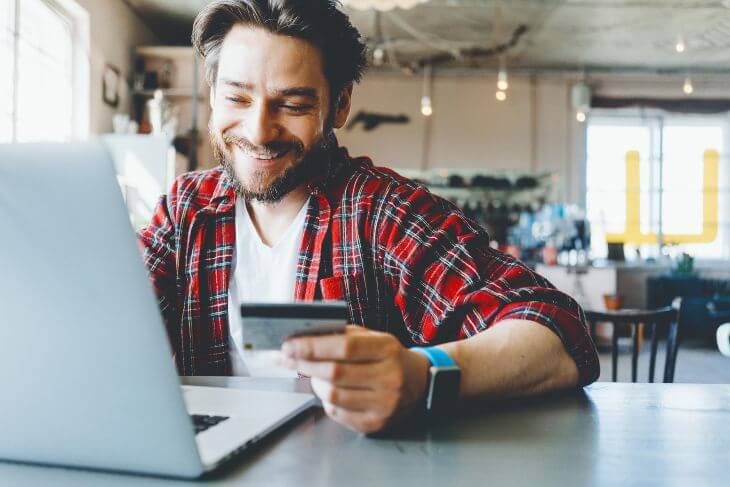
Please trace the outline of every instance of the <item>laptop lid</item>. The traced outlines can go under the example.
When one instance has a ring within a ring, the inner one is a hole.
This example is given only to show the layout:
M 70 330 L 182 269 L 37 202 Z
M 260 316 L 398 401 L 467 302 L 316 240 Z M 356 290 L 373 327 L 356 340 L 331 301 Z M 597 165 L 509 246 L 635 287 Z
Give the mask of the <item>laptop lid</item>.
M 0 423 L 0 459 L 92 467 L 191 477 L 203 472 L 189 416 L 185 409 L 166 334 L 107 151 L 100 144 L 24 144 L 0 146 L 0 370 L 4 398 Z

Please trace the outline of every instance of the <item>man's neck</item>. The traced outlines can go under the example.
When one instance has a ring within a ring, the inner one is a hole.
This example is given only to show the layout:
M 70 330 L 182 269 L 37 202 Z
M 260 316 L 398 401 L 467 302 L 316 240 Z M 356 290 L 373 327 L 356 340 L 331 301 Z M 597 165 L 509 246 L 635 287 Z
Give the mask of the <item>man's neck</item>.
M 276 244 L 287 230 L 307 200 L 308 194 L 304 185 L 302 185 L 286 195 L 279 201 L 275 203 L 264 203 L 257 200 L 251 200 L 246 202 L 247 207 L 250 217 L 259 236 L 264 244 L 268 246 L 272 246 Z

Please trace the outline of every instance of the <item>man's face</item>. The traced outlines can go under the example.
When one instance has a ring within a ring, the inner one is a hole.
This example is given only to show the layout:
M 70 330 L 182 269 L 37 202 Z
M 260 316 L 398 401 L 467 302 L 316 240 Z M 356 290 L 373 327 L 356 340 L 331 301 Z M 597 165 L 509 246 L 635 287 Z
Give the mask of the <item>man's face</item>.
M 227 35 L 221 47 L 216 84 L 211 91 L 212 114 L 209 126 L 212 143 L 217 157 L 235 183 L 236 189 L 243 197 L 268 202 L 274 202 L 322 171 L 320 163 L 333 138 L 331 134 L 332 126 L 327 127 L 330 104 L 330 95 L 327 81 L 324 76 L 322 54 L 317 47 L 303 40 L 272 34 L 262 29 L 236 24 Z

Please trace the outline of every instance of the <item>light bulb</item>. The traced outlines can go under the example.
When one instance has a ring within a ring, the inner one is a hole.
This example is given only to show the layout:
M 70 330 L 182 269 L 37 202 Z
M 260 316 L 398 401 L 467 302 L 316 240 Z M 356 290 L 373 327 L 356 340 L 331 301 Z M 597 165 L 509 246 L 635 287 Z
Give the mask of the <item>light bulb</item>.
M 426 95 L 424 95 L 421 99 L 421 111 L 422 115 L 427 116 L 431 116 L 433 112 L 430 97 Z
M 694 88 L 691 79 L 687 77 L 684 82 L 683 87 L 683 91 L 686 95 L 690 95 L 694 92 Z
M 586 120 L 586 114 L 582 111 L 578 111 L 576 114 L 576 120 L 581 123 L 584 123 Z
M 498 101 L 505 101 L 507 97 L 507 96 L 506 92 L 500 90 L 496 92 L 495 96 Z
M 685 52 L 686 48 L 686 44 L 681 36 L 677 39 L 677 41 L 675 45 L 675 49 L 677 53 L 681 53 Z
M 506 91 L 509 87 L 507 70 L 503 69 L 500 69 L 498 73 L 498 79 L 497 86 L 500 91 Z
M 375 66 L 379 66 L 383 64 L 383 62 L 385 54 L 384 49 L 380 47 L 377 47 L 373 52 L 373 62 Z

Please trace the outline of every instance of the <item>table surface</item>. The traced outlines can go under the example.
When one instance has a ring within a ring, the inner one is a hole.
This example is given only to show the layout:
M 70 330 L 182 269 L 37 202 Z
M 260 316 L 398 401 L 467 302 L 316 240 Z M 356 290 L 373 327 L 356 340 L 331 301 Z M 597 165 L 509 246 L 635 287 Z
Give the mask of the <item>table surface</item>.
M 428 425 L 413 425 L 383 437 L 370 437 L 350 431 L 325 417 L 320 409 L 313 409 L 287 425 L 203 482 L 221 485 L 315 486 L 429 486 L 484 485 L 535 486 L 644 485 L 679 486 L 730 485 L 730 385 L 597 383 L 582 390 L 465 411 L 453 419 Z M 0 483 L 4 485 L 181 485 L 189 482 L 139 476 L 0 462 Z M 184 378 L 186 384 L 277 390 L 308 390 L 308 382 L 294 379 Z

